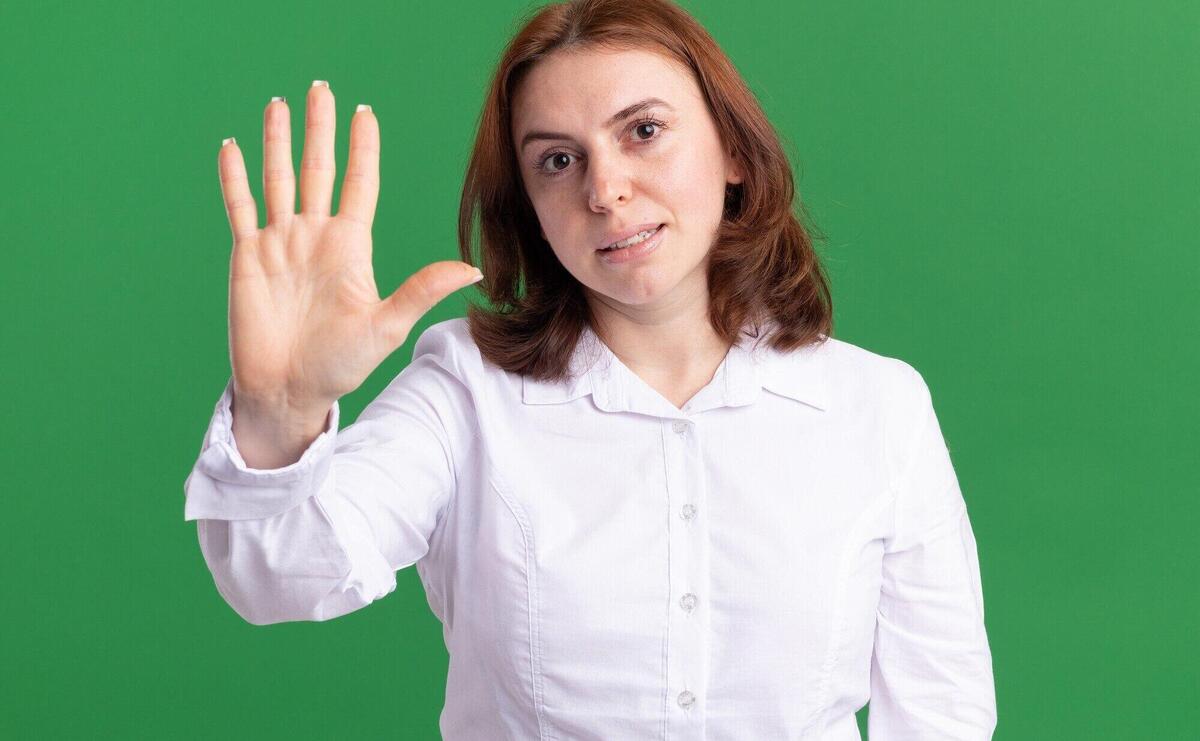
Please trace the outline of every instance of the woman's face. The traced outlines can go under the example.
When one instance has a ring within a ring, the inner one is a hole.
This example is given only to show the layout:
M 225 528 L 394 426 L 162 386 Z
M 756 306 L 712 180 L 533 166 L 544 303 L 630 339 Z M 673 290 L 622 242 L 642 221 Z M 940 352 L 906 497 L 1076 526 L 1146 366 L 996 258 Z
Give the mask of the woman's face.
M 514 93 L 513 130 L 522 179 L 541 225 L 543 235 L 564 267 L 586 287 L 584 292 L 618 310 L 624 307 L 647 309 L 668 308 L 705 294 L 707 256 L 722 216 L 727 183 L 741 183 L 742 174 L 721 144 L 718 131 L 690 71 L 658 53 L 643 50 L 559 51 L 536 63 Z M 656 248 L 640 257 L 619 261 L 598 250 L 638 225 L 664 225 Z M 613 115 L 652 97 L 660 101 L 615 119 Z

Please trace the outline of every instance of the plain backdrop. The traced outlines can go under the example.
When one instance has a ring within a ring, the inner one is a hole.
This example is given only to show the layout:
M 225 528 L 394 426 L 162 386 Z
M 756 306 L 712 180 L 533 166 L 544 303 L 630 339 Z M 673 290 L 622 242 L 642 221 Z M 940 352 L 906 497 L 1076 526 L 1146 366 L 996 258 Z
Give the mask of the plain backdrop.
M 998 740 L 1191 738 L 1200 724 L 1197 565 L 1200 265 L 1200 5 L 1194 2 L 789 2 L 696 0 L 682 3 L 710 30 L 752 87 L 783 138 L 832 280 L 836 337 L 914 364 L 930 386 L 977 536 L 998 699 Z M 313 78 L 329 80 L 338 103 L 336 210 L 354 105 L 369 102 L 380 120 L 382 185 L 374 231 L 374 270 L 385 294 L 428 261 L 458 258 L 455 225 L 463 173 L 488 77 L 527 3 L 243 2 L 4 3 L 0 8 L 0 133 L 4 407 L 0 555 L 4 575 L 0 635 L 0 736 L 7 738 L 436 738 L 448 657 L 414 569 L 400 572 L 397 592 L 363 610 L 329 622 L 251 627 L 220 599 L 183 512 L 183 484 L 230 369 L 226 327 L 230 235 L 215 163 L 222 138 L 238 137 L 261 217 L 262 112 L 271 95 L 289 97 L 298 167 L 307 90 Z M 482 299 L 472 287 L 437 306 L 365 384 L 342 400 L 343 427 L 408 363 L 419 332 Z

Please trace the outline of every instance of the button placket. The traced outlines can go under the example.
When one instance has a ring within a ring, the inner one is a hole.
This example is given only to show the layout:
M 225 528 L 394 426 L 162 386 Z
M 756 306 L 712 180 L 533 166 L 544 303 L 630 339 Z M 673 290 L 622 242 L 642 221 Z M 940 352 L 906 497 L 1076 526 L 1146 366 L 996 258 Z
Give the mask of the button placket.
M 669 526 L 669 580 L 673 603 L 668 616 L 667 689 L 676 696 L 676 708 L 666 719 L 668 734 L 672 739 L 701 739 L 704 735 L 704 713 L 696 710 L 707 693 L 710 646 L 709 615 L 700 603 L 700 597 L 709 584 L 709 536 L 705 520 L 698 517 L 699 509 L 703 507 L 707 482 L 701 436 L 694 420 L 674 418 L 664 421 L 666 464 L 668 487 L 668 507 L 678 515 L 675 526 Z
M 685 690 L 678 695 L 677 701 L 680 707 L 687 709 L 691 707 L 695 703 L 696 697 L 691 691 Z
M 693 593 L 690 592 L 683 595 L 680 599 L 680 606 L 685 612 L 690 613 L 695 608 L 699 598 Z

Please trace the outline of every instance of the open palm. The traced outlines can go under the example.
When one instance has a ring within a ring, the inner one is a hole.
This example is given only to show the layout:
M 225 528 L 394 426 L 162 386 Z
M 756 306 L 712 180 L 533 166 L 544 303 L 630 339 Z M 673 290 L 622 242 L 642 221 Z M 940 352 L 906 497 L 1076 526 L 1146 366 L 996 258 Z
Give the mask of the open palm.
M 229 337 L 235 397 L 265 405 L 299 411 L 324 410 L 337 399 L 357 388 L 384 359 L 405 341 L 418 319 L 451 292 L 478 280 L 477 270 L 460 261 L 438 261 L 418 270 L 384 300 L 380 298 L 373 274 L 371 228 L 378 198 L 380 137 L 377 120 L 369 108 L 361 105 L 352 120 L 349 155 L 337 216 L 330 216 L 334 175 L 335 99 L 326 83 L 314 83 L 307 94 L 304 154 L 300 170 L 300 212 L 294 214 L 295 182 L 292 164 L 289 113 L 286 101 L 273 101 L 265 108 L 263 186 L 267 212 L 266 226 L 259 230 L 256 204 L 249 189 L 242 155 L 235 142 L 226 143 L 219 152 L 218 165 L 222 191 L 233 236 L 229 294 Z

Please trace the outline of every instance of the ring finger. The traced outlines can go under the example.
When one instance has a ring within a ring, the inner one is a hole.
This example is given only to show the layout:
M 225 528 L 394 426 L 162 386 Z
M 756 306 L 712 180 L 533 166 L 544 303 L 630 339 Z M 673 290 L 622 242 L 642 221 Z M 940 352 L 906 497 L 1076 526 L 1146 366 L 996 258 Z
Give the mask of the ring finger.
M 263 183 L 268 225 L 275 224 L 286 225 L 294 214 L 295 200 L 295 179 L 291 151 L 290 112 L 285 99 L 273 98 L 266 108 L 264 115 L 264 151 Z

